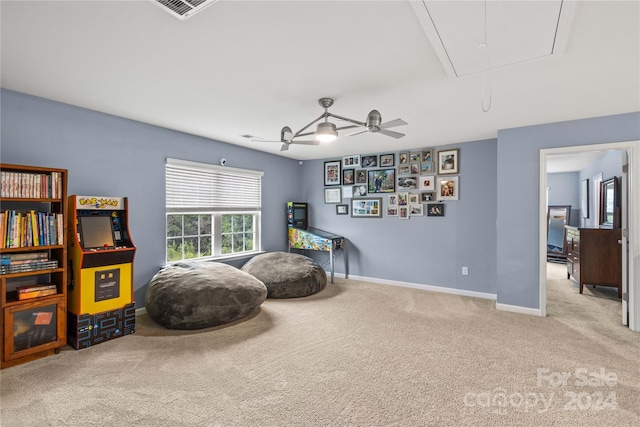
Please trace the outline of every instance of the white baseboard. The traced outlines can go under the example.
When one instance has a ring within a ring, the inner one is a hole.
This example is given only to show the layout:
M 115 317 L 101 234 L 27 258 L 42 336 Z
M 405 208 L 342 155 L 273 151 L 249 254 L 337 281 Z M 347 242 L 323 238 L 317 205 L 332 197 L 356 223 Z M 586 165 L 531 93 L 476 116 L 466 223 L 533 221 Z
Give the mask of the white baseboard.
M 540 309 L 531 308 L 519 306 L 509 305 L 508 304 L 496 303 L 496 309 L 498 310 L 523 314 L 538 316 L 542 317 L 542 313 Z
M 497 298 L 495 294 L 451 288 L 407 282 L 394 281 L 385 279 L 374 278 L 361 276 L 349 275 L 351 279 L 394 286 L 412 288 L 436 292 L 486 299 L 493 300 Z M 345 278 L 345 275 L 341 273 L 334 273 L 335 277 Z M 326 273 L 330 278 L 330 271 Z

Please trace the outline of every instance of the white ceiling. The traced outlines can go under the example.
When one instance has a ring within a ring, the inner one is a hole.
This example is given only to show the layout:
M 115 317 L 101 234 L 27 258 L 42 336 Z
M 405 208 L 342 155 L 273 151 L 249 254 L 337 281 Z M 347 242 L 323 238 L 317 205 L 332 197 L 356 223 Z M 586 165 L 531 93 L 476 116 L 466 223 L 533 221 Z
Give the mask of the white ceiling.
M 516 64 L 495 68 L 483 86 L 483 73 L 463 72 L 470 76 L 451 78 L 430 40 L 413 5 L 406 1 L 219 1 L 182 22 L 148 1 L 1 1 L 1 83 L 1 87 L 171 129 L 303 160 L 420 148 L 496 137 L 499 129 L 640 111 L 640 10 L 638 1 L 578 1 L 565 28 L 563 52 L 540 51 L 535 59 L 518 58 L 526 46 L 549 45 L 549 32 L 556 28 L 545 11 L 559 11 L 568 2 L 487 1 L 487 46 L 499 58 L 498 48 Z M 363 121 L 372 108 L 381 111 L 383 122 L 402 117 L 409 125 L 392 129 L 407 134 L 399 140 L 370 132 L 318 146 L 294 146 L 280 153 L 280 143 L 254 142 L 241 136 L 245 134 L 277 140 L 284 125 L 298 130 L 323 113 L 318 98 L 335 98 L 331 113 Z M 427 8 L 435 13 L 434 23 L 443 30 L 444 42 L 463 50 L 462 61 L 484 61 L 486 56 L 477 54 L 478 44 L 484 40 L 485 2 L 427 2 Z M 532 43 L 512 43 L 520 33 L 535 34 Z M 522 15 L 539 18 L 545 24 L 522 25 Z M 547 4 L 540 12 L 529 12 L 538 2 Z M 490 96 L 489 112 L 483 110 Z

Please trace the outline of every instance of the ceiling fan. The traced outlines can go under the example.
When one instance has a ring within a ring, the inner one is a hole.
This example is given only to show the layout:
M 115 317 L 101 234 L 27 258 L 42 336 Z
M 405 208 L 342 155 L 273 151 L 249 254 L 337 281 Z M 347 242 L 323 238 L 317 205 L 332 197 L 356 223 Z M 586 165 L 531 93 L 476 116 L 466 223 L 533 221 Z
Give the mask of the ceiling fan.
M 347 135 L 352 136 L 367 132 L 379 133 L 396 138 L 402 138 L 405 134 L 389 130 L 388 128 L 397 126 L 408 125 L 405 121 L 398 119 L 383 123 L 380 112 L 376 110 L 371 111 L 364 122 L 341 116 L 328 112 L 328 108 L 332 106 L 335 101 L 331 98 L 321 98 L 318 102 L 325 110 L 323 114 L 295 133 L 287 126 L 283 127 L 281 131 L 281 137 L 279 141 L 257 140 L 252 141 L 279 142 L 283 144 L 280 151 L 287 151 L 290 144 L 313 145 L 318 145 L 322 142 L 331 142 L 338 137 L 338 131 L 341 130 L 363 127 L 365 128 Z M 330 117 L 345 121 L 352 124 L 339 127 L 327 120 Z M 311 131 L 305 132 L 309 127 L 324 118 L 324 121 L 318 123 L 315 131 Z M 311 140 L 299 140 L 295 138 L 314 135 L 315 139 Z

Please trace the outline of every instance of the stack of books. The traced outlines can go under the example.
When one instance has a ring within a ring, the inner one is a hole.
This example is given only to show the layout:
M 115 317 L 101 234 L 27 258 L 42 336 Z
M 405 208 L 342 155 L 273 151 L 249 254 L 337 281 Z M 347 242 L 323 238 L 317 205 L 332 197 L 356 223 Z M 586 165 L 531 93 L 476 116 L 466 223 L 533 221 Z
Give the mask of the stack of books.
M 0 213 L 0 248 L 11 248 L 40 246 L 59 245 L 63 244 L 64 227 L 62 214 L 58 213 L 29 211 L 23 212 L 12 210 L 8 210 Z
M 49 259 L 48 252 L 30 252 L 28 253 L 2 254 L 0 257 L 0 274 L 8 274 L 13 273 L 34 271 L 39 270 L 54 269 L 58 267 L 58 261 Z

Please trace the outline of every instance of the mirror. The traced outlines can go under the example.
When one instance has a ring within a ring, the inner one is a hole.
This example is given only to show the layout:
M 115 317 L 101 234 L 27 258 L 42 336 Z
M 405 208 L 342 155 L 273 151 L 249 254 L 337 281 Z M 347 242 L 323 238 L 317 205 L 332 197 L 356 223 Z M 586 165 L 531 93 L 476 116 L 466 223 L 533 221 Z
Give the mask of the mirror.
M 548 259 L 551 260 L 557 259 L 561 260 L 566 259 L 566 234 L 565 225 L 569 225 L 571 208 L 570 204 L 562 206 L 549 206 L 547 216 L 548 228 L 547 249 Z
M 600 228 L 619 228 L 619 221 L 618 214 L 619 216 L 618 201 L 618 180 L 616 176 L 612 178 L 601 182 L 600 195 Z

